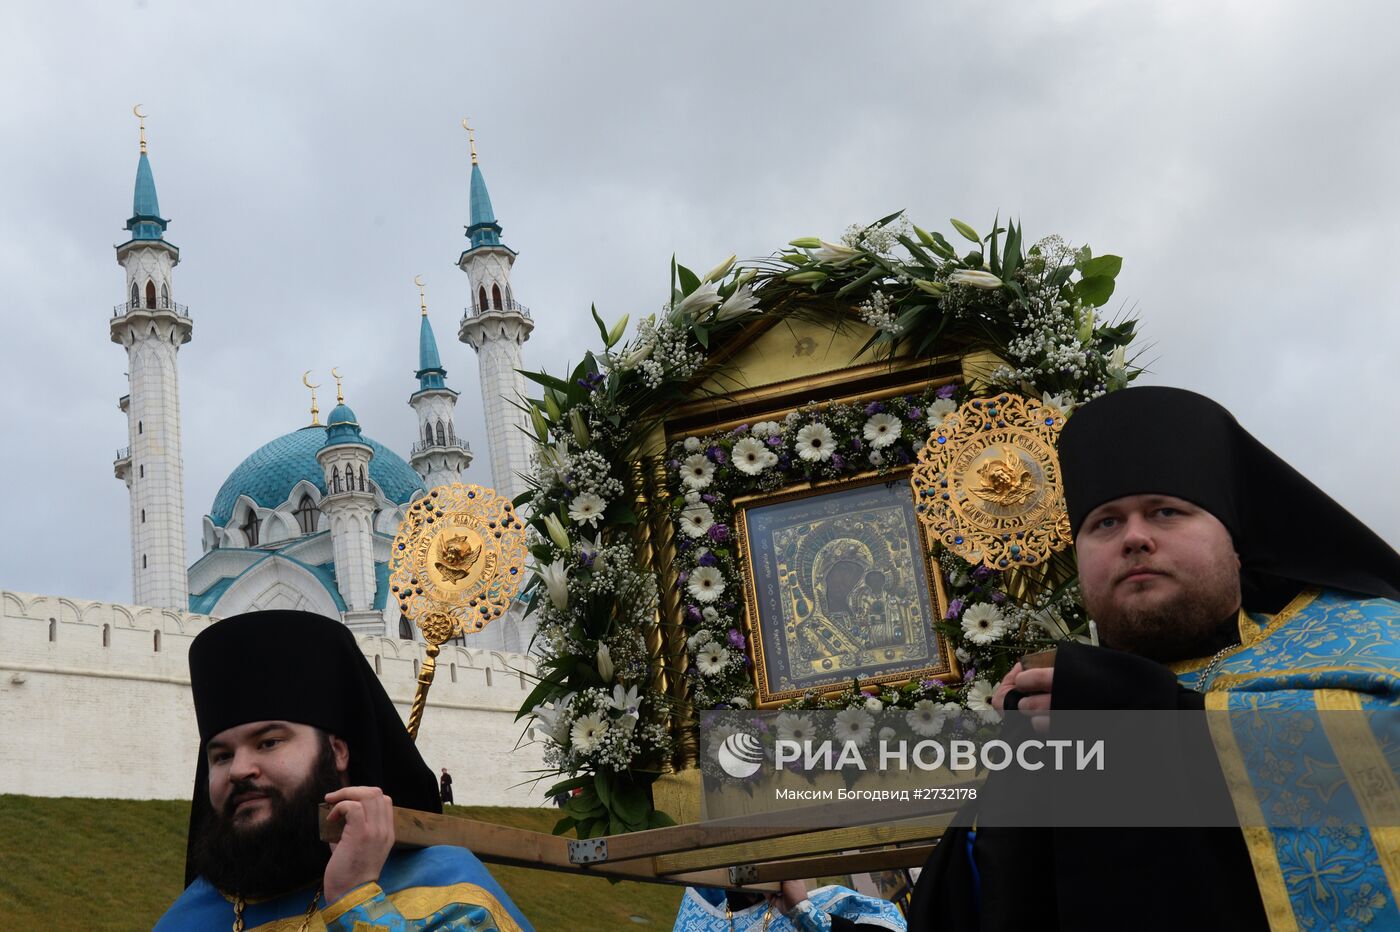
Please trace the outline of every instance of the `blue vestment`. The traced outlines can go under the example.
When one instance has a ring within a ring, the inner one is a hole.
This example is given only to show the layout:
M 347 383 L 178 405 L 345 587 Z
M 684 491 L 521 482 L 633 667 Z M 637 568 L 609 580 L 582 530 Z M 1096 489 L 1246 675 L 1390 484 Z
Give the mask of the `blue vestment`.
M 390 853 L 378 882 L 356 888 L 334 903 L 324 904 L 312 917 L 307 929 L 334 932 L 361 932 L 366 929 L 411 932 L 422 930 L 475 930 L 488 932 L 532 932 L 533 928 L 482 864 L 468 849 L 452 846 L 439 846 Z M 156 925 L 155 932 L 214 932 L 233 928 L 234 904 L 201 876 L 187 888 Z M 309 886 L 275 898 L 247 904 L 243 915 L 245 932 L 294 932 L 302 927 L 314 886 Z
M 794 910 L 794 919 L 771 910 L 764 901 L 743 910 L 726 913 L 724 892 L 713 888 L 687 888 L 673 932 L 742 932 L 765 929 L 769 932 L 825 932 L 831 928 L 831 916 L 839 916 L 874 930 L 893 930 L 899 932 L 906 929 L 905 919 L 893 903 L 861 894 L 841 886 L 825 886 L 808 893 L 810 908 Z
M 1212 733 L 1243 828 L 1264 905 L 1273 929 L 1400 928 L 1400 728 L 1395 710 L 1400 709 L 1400 603 L 1310 589 L 1276 616 L 1240 614 L 1240 647 L 1229 653 L 1207 682 L 1199 682 L 1208 664 L 1204 660 L 1177 666 L 1181 685 L 1206 693 L 1206 709 L 1229 714 L 1212 719 Z

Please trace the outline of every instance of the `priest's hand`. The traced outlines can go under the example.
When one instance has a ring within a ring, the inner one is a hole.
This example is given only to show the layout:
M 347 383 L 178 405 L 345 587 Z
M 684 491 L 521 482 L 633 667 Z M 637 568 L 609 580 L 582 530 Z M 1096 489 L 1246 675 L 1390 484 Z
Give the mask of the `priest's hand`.
M 1014 709 L 1032 716 L 1032 725 L 1038 733 L 1045 733 L 1048 727 L 1048 713 L 1051 708 L 1051 696 L 1054 666 L 1026 669 L 1018 662 L 995 688 L 991 700 L 993 708 L 1004 714 L 1007 694 L 1014 690 L 1020 695 Z
M 394 843 L 393 801 L 377 787 L 346 787 L 326 795 L 325 800 L 332 808 L 327 818 L 328 823 L 342 822 L 344 827 L 339 841 L 330 845 L 332 853 L 324 874 L 323 893 L 325 904 L 333 903 L 356 887 L 377 881 Z

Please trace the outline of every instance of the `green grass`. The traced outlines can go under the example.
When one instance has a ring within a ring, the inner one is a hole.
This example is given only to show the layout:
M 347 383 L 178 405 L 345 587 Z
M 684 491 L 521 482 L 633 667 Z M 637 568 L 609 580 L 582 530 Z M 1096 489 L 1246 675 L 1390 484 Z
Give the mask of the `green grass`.
M 46 798 L 0 795 L 0 929 L 63 932 L 149 930 L 181 890 L 189 803 L 174 801 L 147 801 Z M 679 906 L 680 888 L 625 882 L 613 885 L 605 879 L 494 865 L 490 870 L 526 916 L 542 932 L 565 930 L 670 929 Z M 555 810 L 449 806 L 450 814 L 548 833 L 558 817 Z

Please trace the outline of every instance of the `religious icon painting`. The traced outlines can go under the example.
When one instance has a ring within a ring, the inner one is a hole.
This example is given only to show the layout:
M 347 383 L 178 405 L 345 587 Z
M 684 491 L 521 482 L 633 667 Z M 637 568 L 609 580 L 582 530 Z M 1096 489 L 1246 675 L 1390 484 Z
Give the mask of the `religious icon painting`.
M 771 707 L 812 692 L 835 694 L 857 680 L 864 686 L 897 685 L 913 679 L 955 679 L 958 675 L 950 644 L 935 630 L 935 621 L 946 614 L 947 603 L 938 569 L 929 554 L 932 542 L 918 517 L 907 470 L 735 500 L 736 522 L 746 577 L 745 609 L 759 707 Z

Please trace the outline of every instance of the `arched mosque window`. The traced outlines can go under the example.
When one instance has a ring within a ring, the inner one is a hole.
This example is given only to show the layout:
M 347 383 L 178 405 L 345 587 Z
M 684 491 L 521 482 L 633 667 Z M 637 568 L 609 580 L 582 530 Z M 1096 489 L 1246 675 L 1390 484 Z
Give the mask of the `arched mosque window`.
M 131 286 L 131 294 L 130 307 L 133 309 L 139 306 L 140 302 L 139 295 L 139 290 L 137 285 L 134 281 Z
M 309 495 L 304 493 L 294 513 L 302 534 L 310 534 L 316 532 L 318 521 L 319 511 Z
M 162 307 L 169 307 L 170 303 L 169 294 L 167 285 L 163 283 L 161 287 L 161 301 Z
M 248 547 L 254 547 L 258 545 L 258 521 L 256 513 L 253 509 L 249 508 L 246 513 L 244 523 L 239 527 L 244 535 Z
M 358 488 L 361 492 L 366 490 L 366 474 L 364 465 L 361 465 L 359 469 Z
M 445 445 L 446 441 L 446 435 L 443 423 L 439 418 L 436 425 L 436 440 L 438 445 Z
M 484 286 L 480 286 L 478 294 L 478 311 L 484 311 L 488 309 L 487 296 Z
M 492 290 L 493 306 L 496 309 L 502 309 L 502 300 L 499 285 L 493 284 Z
M 148 280 L 145 291 L 146 297 L 146 307 L 153 309 L 156 307 L 156 293 L 153 281 Z

